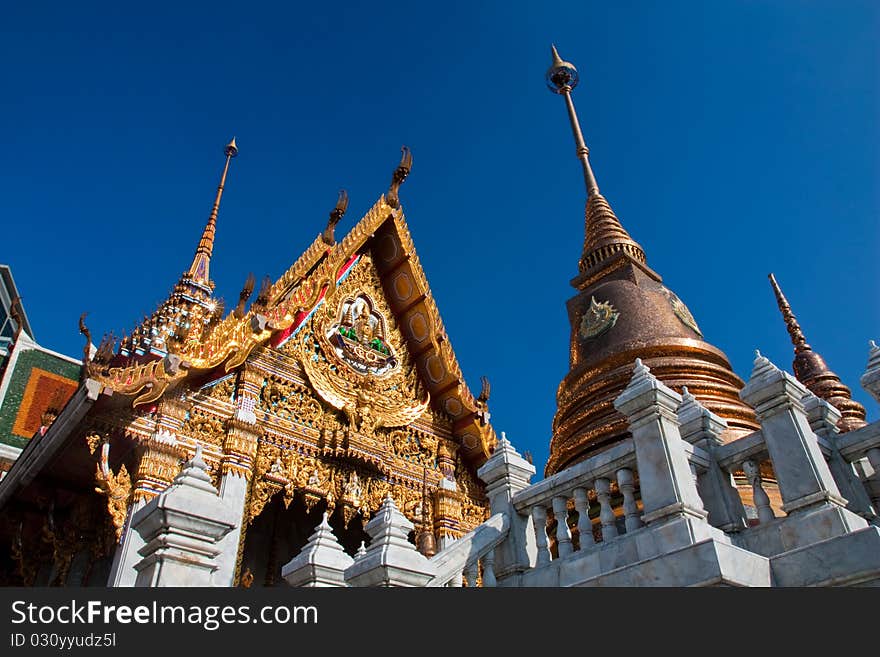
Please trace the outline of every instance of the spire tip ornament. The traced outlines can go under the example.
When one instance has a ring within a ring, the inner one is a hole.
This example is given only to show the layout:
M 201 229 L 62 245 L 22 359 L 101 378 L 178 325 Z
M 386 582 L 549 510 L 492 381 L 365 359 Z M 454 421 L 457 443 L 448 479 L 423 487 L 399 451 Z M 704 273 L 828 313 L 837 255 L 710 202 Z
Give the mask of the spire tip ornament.
M 224 149 L 226 160 L 210 215 L 197 248 L 192 264 L 187 273 L 189 278 L 196 283 L 207 286 L 213 289 L 213 285 L 210 281 L 209 271 L 216 228 L 217 218 L 231 159 L 239 153 L 234 136 Z
M 557 50 L 555 44 L 551 44 L 552 58 L 552 63 L 550 68 L 546 72 L 545 79 L 548 87 L 553 93 L 562 94 L 569 92 L 576 87 L 579 81 L 579 75 L 575 66 L 572 64 L 563 60 L 559 55 Z

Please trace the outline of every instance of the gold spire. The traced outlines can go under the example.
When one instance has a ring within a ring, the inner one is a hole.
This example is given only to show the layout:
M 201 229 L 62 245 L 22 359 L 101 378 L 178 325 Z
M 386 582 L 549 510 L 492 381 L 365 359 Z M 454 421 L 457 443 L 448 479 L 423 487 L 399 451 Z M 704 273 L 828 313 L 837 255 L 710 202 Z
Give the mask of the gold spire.
M 574 87 L 578 84 L 579 76 L 574 65 L 561 59 L 554 44 L 552 50 L 552 63 L 546 74 L 546 82 L 551 91 L 564 97 L 575 142 L 577 156 L 582 165 L 586 189 L 588 197 L 585 210 L 585 238 L 583 251 L 579 264 L 579 270 L 582 274 L 595 268 L 606 260 L 621 252 L 625 253 L 643 264 L 647 261 L 644 252 L 640 245 L 631 238 L 618 219 L 606 199 L 600 194 L 597 182 L 589 160 L 589 150 L 585 143 L 571 94 Z
M 195 282 L 210 286 L 209 266 L 212 253 L 216 228 L 216 224 L 220 203 L 231 159 L 238 154 L 238 149 L 234 137 L 224 149 L 226 159 L 214 202 L 211 212 L 198 246 L 192 264 L 187 273 L 187 277 Z
M 777 302 L 793 344 L 795 356 L 793 366 L 796 377 L 814 394 L 836 407 L 842 413 L 838 425 L 839 431 L 844 432 L 865 426 L 866 413 L 863 406 L 851 398 L 851 391 L 827 365 L 821 355 L 814 351 L 808 343 L 787 299 L 783 293 L 773 273 L 769 273 L 769 277 Z

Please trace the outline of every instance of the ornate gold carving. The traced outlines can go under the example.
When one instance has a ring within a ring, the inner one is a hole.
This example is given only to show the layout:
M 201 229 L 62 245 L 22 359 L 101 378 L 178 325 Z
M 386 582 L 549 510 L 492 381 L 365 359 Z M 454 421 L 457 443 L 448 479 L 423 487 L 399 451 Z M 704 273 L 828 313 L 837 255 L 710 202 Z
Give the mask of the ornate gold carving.
M 309 389 L 297 383 L 286 381 L 280 381 L 274 378 L 269 380 L 261 390 L 259 404 L 261 408 L 291 422 L 297 422 L 315 427 L 320 426 L 320 420 L 324 413 L 324 409 L 320 402 L 314 397 Z
M 664 292 L 669 300 L 674 313 L 682 323 L 702 337 L 702 334 L 693 316 L 687 307 L 674 292 L 664 287 Z
M 580 336 L 584 339 L 591 339 L 599 336 L 611 329 L 616 323 L 620 313 L 614 308 L 610 302 L 597 302 L 594 296 L 593 296 L 588 307 L 581 320 L 579 331 Z
M 93 455 L 104 439 L 104 435 L 103 437 L 102 434 L 96 432 L 92 432 L 87 434 L 85 439 L 89 450 L 89 453 Z
M 225 401 L 231 401 L 235 388 L 235 375 L 230 375 L 223 378 L 218 382 L 210 387 L 207 391 L 209 397 Z
M 331 406 L 344 412 L 353 430 L 372 435 L 379 427 L 406 426 L 424 413 L 429 404 L 429 392 L 422 390 L 418 375 L 401 345 L 401 337 L 382 293 L 379 279 L 369 255 L 365 253 L 349 275 L 342 291 L 353 289 L 357 292 L 344 297 L 336 309 L 317 315 L 311 320 L 310 331 L 303 330 L 298 337 L 298 353 L 309 382 L 322 399 Z M 375 351 L 375 358 L 365 356 L 368 351 Z M 346 336 L 340 336 L 339 329 L 346 331 Z
M 119 470 L 115 475 L 106 464 L 106 459 L 102 459 L 102 462 L 96 465 L 96 491 L 106 497 L 107 510 L 115 530 L 115 537 L 117 542 L 120 538 L 131 500 L 132 494 L 132 484 L 130 476 L 124 464 L 120 466 Z
M 188 436 L 192 439 L 207 445 L 222 445 L 224 436 L 223 425 L 222 420 L 199 409 L 195 408 L 190 411 L 190 417 L 184 421 L 183 426 L 181 430 L 184 435 Z

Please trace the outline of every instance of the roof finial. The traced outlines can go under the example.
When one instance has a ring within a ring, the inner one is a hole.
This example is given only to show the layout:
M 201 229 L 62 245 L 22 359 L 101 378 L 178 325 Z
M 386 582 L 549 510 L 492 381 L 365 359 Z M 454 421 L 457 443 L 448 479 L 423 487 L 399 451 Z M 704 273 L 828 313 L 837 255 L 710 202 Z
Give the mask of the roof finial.
M 330 213 L 327 225 L 321 236 L 323 242 L 331 247 L 335 242 L 335 227 L 343 217 L 347 209 L 349 202 L 347 191 L 342 188 L 339 193 L 336 205 Z
M 796 354 L 811 350 L 810 346 L 807 342 L 788 301 L 784 295 L 773 273 L 769 273 L 769 277 L 777 302 L 780 312 L 781 312 L 795 349 Z
M 579 81 L 579 75 L 573 64 L 562 60 L 557 51 L 555 45 L 551 45 L 553 62 L 546 74 L 546 81 L 549 89 L 553 92 L 564 96 L 567 107 L 572 130 L 576 144 L 576 152 L 583 168 L 586 187 L 588 197 L 599 193 L 598 185 L 589 161 L 589 150 L 585 143 L 571 95 L 571 91 L 576 87 Z
M 404 145 L 401 150 L 402 153 L 400 163 L 393 173 L 392 177 L 392 181 L 386 196 L 386 201 L 388 205 L 394 208 L 399 208 L 400 204 L 399 200 L 398 191 L 400 186 L 406 179 L 412 167 L 412 154 L 408 147 Z
M 189 278 L 196 282 L 206 285 L 210 284 L 209 271 L 210 259 L 212 254 L 217 218 L 221 199 L 231 159 L 239 154 L 234 136 L 224 149 L 226 160 L 218 187 L 212 210 L 196 251 L 193 262 L 187 274 Z

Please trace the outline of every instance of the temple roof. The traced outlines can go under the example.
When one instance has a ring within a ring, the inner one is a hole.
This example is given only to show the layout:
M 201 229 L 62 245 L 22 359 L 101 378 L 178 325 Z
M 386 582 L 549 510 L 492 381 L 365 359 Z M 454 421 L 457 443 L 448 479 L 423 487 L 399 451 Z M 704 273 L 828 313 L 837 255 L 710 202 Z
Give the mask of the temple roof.
M 494 443 L 494 432 L 486 421 L 485 409 L 470 391 L 451 345 L 413 243 L 396 191 L 401 179 L 371 207 L 341 240 L 327 245 L 327 231 L 317 237 L 296 261 L 246 311 L 232 312 L 206 329 L 201 339 L 166 344 L 166 356 L 121 364 L 119 356 L 106 364 L 90 363 L 89 375 L 117 393 L 130 398 L 133 407 L 151 403 L 190 376 L 219 369 L 222 374 L 241 366 L 257 346 L 277 346 L 299 328 L 315 308 L 332 297 L 341 274 L 359 252 L 370 248 L 388 299 L 434 407 L 452 418 L 454 435 L 459 439 L 465 457 L 480 463 L 488 457 Z

